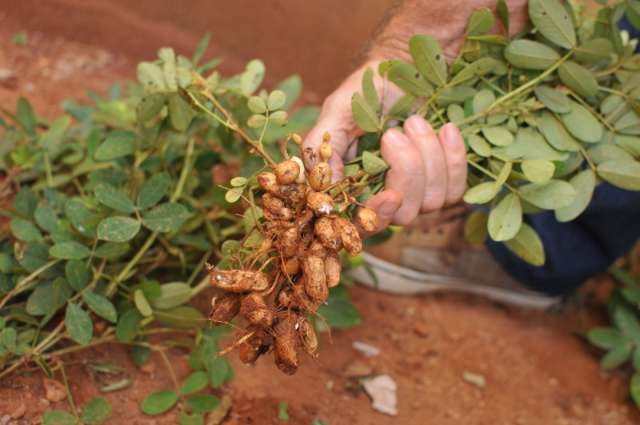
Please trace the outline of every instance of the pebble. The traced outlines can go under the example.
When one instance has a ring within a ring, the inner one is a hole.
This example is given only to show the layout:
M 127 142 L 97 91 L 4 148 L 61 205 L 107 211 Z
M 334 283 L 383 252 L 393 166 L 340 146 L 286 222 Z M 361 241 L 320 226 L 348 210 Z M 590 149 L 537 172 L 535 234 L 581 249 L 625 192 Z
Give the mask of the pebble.
M 379 355 L 381 351 L 380 350 L 380 349 L 374 346 L 364 342 L 360 341 L 353 341 L 352 345 L 354 349 L 360 352 L 366 356 L 369 357 L 374 357 Z
M 348 364 L 345 368 L 344 373 L 345 376 L 350 378 L 367 376 L 372 375 L 373 371 L 372 367 L 368 364 L 359 360 L 354 360 Z
M 373 409 L 390 416 L 397 416 L 397 383 L 388 375 L 380 375 L 375 377 L 363 380 L 362 383 L 363 387 L 367 394 L 371 397 Z
M 67 398 L 66 390 L 64 386 L 61 382 L 52 379 L 44 378 L 42 382 L 45 390 L 45 397 L 48 401 L 53 402 L 59 402 Z
M 467 382 L 480 388 L 484 388 L 486 384 L 486 380 L 484 376 L 482 375 L 467 371 L 466 370 L 463 374 L 463 379 Z

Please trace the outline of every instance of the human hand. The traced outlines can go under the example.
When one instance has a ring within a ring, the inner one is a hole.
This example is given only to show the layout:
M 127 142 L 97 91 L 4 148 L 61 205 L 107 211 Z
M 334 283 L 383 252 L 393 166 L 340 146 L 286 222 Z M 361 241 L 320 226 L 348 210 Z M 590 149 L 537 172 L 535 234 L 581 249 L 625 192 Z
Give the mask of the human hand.
M 390 166 L 386 176 L 385 190 L 369 199 L 366 205 L 375 210 L 378 216 L 381 229 L 391 224 L 407 225 L 412 222 L 419 213 L 431 212 L 456 203 L 462 198 L 466 185 L 467 166 L 465 148 L 461 134 L 453 124 L 445 124 L 437 135 L 428 122 L 418 115 L 414 115 L 405 121 L 403 127 L 386 130 L 381 141 L 381 155 Z M 363 74 L 368 67 L 377 68 L 378 63 L 373 61 L 366 64 L 352 74 L 325 100 L 317 123 L 305 140 L 304 147 L 317 151 L 325 132 L 330 133 L 333 153 L 329 161 L 335 181 L 343 177 L 343 160 L 353 158 L 357 149 L 357 138 L 363 133 L 354 122 L 351 111 L 351 96 L 359 90 Z M 383 102 L 383 109 L 388 109 L 402 94 L 398 88 L 390 84 L 383 84 L 382 78 L 375 76 L 374 83 Z

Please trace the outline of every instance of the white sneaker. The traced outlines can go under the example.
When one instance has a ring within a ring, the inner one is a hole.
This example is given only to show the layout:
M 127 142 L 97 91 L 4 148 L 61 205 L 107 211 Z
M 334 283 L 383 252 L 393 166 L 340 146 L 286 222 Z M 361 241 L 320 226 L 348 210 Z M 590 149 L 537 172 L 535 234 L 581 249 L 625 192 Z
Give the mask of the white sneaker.
M 416 294 L 446 291 L 467 293 L 483 297 L 509 305 L 542 310 L 550 308 L 561 301 L 561 297 L 555 297 L 533 291 L 515 280 L 504 271 L 484 247 L 473 247 L 463 242 L 461 235 L 462 223 L 459 221 L 446 223 L 437 227 L 430 226 L 430 231 L 421 230 L 419 225 L 414 225 L 394 235 L 391 240 L 362 254 L 365 264 L 349 272 L 356 282 L 386 292 L 398 294 Z

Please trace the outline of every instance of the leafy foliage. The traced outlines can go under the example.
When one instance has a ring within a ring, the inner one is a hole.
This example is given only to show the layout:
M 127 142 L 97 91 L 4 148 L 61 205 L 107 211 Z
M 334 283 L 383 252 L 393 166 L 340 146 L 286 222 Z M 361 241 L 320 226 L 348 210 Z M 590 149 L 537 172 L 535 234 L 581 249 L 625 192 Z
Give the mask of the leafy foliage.
M 594 346 L 606 352 L 599 363 L 604 370 L 612 370 L 629 364 L 633 371 L 629 386 L 630 396 L 638 408 L 640 407 L 640 278 L 621 268 L 612 268 L 611 273 L 618 284 L 610 297 L 608 308 L 611 325 L 593 328 L 586 333 L 587 340 Z
M 477 243 L 486 235 L 497 241 L 501 241 L 516 254 L 535 265 L 544 264 L 544 248 L 535 230 L 527 225 L 522 215 L 534 211 L 553 211 L 559 221 L 572 221 L 588 207 L 596 185 L 603 181 L 627 190 L 640 190 L 640 85 L 640 55 L 635 54 L 636 40 L 622 39 L 616 23 L 625 13 L 631 22 L 640 25 L 637 1 L 602 6 L 596 20 L 581 16 L 578 9 L 557 0 L 529 0 L 529 15 L 533 27 L 512 37 L 492 34 L 496 19 L 489 9 L 479 9 L 472 14 L 460 54 L 449 66 L 437 41 L 429 35 L 416 35 L 408 42 L 413 64 L 393 59 L 379 65 L 378 74 L 406 93 L 389 111 L 379 111 L 379 99 L 367 94 L 371 73 L 364 74 L 362 94 L 354 95 L 352 106 L 355 120 L 366 135 L 368 149 L 346 167 L 347 175 L 356 173 L 378 158 L 379 139 L 383 131 L 414 114 L 423 115 L 436 129 L 449 122 L 457 124 L 465 138 L 470 176 L 465 202 L 486 206 L 490 210 L 487 221 L 480 221 L 478 215 L 470 217 L 469 233 Z M 506 1 L 499 1 L 496 15 L 505 29 L 509 27 L 509 11 Z M 483 223 L 489 231 L 479 232 L 478 226 Z

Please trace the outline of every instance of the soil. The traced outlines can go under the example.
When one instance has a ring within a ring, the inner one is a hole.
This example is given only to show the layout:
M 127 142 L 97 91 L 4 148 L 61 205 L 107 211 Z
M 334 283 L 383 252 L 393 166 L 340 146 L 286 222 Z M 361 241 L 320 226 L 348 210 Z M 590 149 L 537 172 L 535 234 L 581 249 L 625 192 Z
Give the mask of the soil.
M 226 424 L 277 424 L 277 406 L 282 400 L 288 403 L 291 424 L 311 424 L 316 417 L 328 425 L 355 424 L 383 424 L 610 425 L 639 423 L 640 416 L 628 401 L 626 372 L 601 373 L 596 352 L 583 342 L 578 333 L 603 320 L 603 306 L 597 302 L 573 303 L 556 313 L 537 313 L 512 309 L 474 298 L 450 295 L 411 297 L 393 296 L 354 286 L 351 297 L 364 320 L 361 326 L 323 336 L 320 359 L 306 358 L 298 373 L 292 377 L 282 375 L 268 358 L 249 368 L 233 360 L 237 376 L 224 390 L 233 402 Z M 68 98 L 83 99 L 86 89 L 104 93 L 112 81 L 132 78 L 136 60 L 149 58 L 160 44 L 173 44 L 189 50 L 209 22 L 218 39 L 230 38 L 226 45 L 214 47 L 218 53 L 233 53 L 226 64 L 231 69 L 258 52 L 274 70 L 271 81 L 284 77 L 294 63 L 310 87 L 309 99 L 321 99 L 350 67 L 349 61 L 376 23 L 388 1 L 355 1 L 348 11 L 338 0 L 325 2 L 334 6 L 335 16 L 320 15 L 325 3 L 266 1 L 257 5 L 241 0 L 208 6 L 204 0 L 194 1 L 187 11 L 168 1 L 101 1 L 53 0 L 46 2 L 0 0 L 0 68 L 11 72 L 0 79 L 0 105 L 11 109 L 19 95 L 29 96 L 38 112 L 50 117 L 60 112 L 60 102 Z M 171 380 L 157 356 L 142 371 L 135 368 L 124 346 L 109 345 L 66 356 L 65 362 L 75 400 L 80 405 L 98 394 L 98 379 L 86 365 L 92 361 L 107 361 L 124 367 L 133 381 L 129 388 L 106 395 L 115 410 L 109 424 L 177 424 L 174 413 L 150 419 L 140 412 L 139 403 L 149 392 L 171 387 Z M 51 403 L 45 399 L 41 371 L 24 370 L 0 383 L 0 424 L 35 424 L 48 408 L 68 408 L 66 402 Z M 389 417 L 372 409 L 371 402 L 352 375 L 356 369 L 373 375 L 386 374 L 396 380 L 398 391 L 398 417 Z M 168 353 L 179 379 L 188 373 L 184 351 L 175 350 Z M 353 348 L 354 341 L 369 343 L 381 351 L 376 357 L 365 357 Z M 16 47 L 10 40 L 14 32 L 26 30 L 30 41 L 26 47 Z M 227 35 L 236 16 L 239 34 L 255 35 L 257 40 Z M 351 15 L 358 13 L 360 29 L 343 28 Z M 468 372 L 484 377 L 484 387 L 463 378 Z M 5 415 L 23 411 L 20 419 L 12 422 Z M 287 55 L 288 60 L 275 61 L 279 55 Z M 198 14 L 199 7 L 212 13 Z M 319 67 L 316 63 L 337 65 Z

